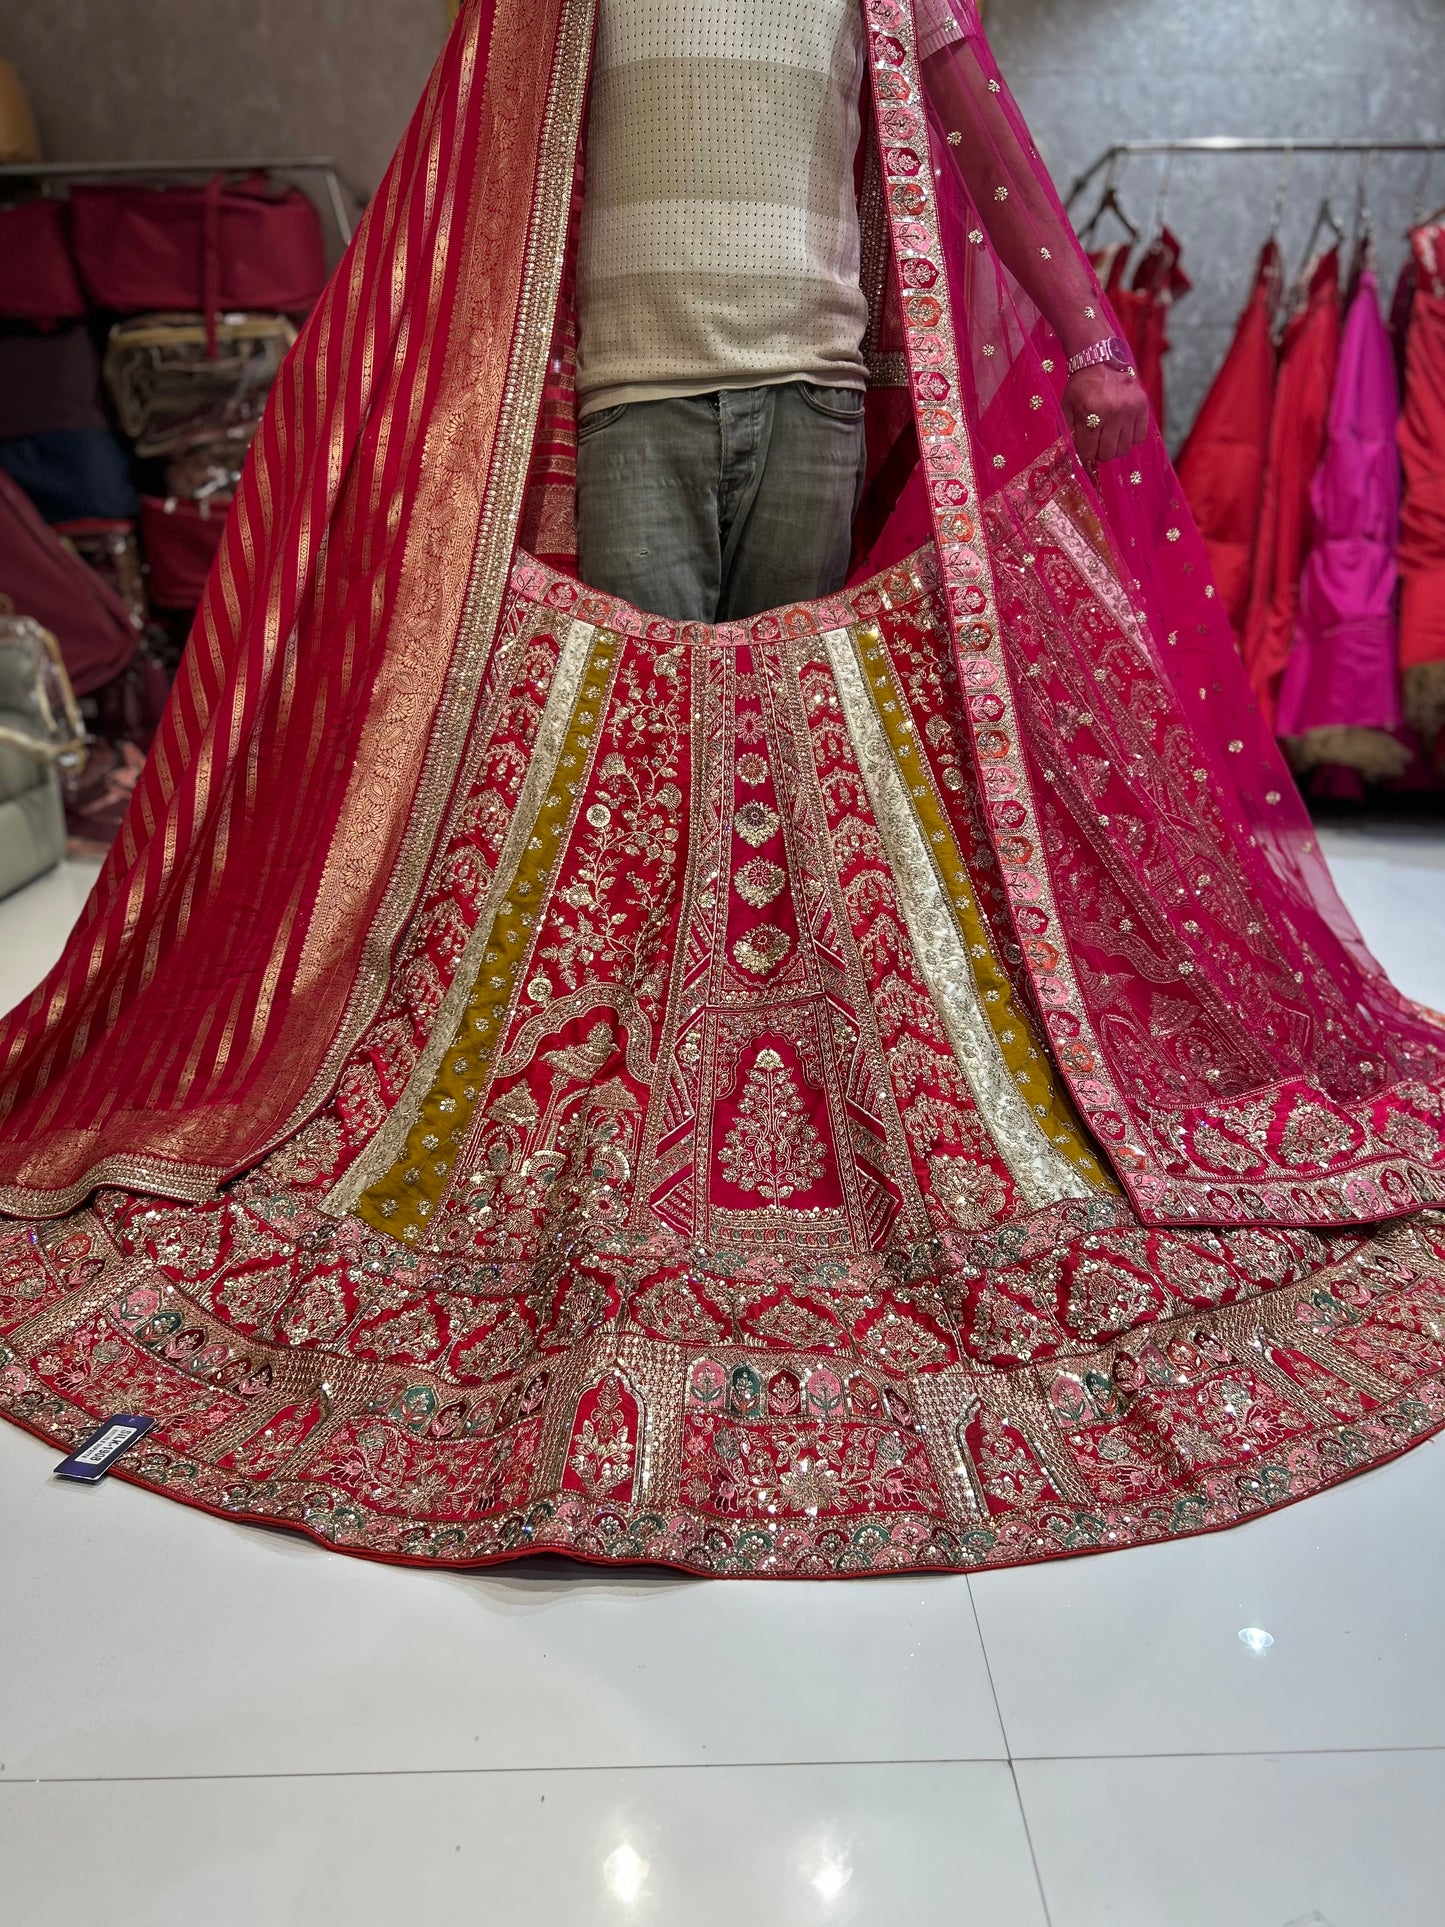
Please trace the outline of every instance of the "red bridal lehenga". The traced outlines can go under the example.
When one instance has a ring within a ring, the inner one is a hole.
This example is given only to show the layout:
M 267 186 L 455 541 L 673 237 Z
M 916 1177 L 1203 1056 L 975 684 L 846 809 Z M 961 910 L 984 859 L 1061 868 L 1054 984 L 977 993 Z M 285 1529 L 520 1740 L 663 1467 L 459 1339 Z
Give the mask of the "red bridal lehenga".
M 471 0 L 365 225 L 280 380 L 168 713 L 120 838 L 61 962 L 0 1035 L 0 1402 L 11 1419 L 63 1447 L 118 1410 L 158 1420 L 121 1475 L 220 1514 L 299 1527 L 334 1548 L 389 1559 L 476 1565 L 538 1549 L 752 1576 L 976 1568 L 1184 1535 L 1245 1519 L 1389 1458 L 1445 1420 L 1445 1027 L 1390 987 L 1336 897 L 1303 809 L 1249 693 L 1200 542 L 1157 439 L 1094 475 L 1077 462 L 1062 413 L 1063 356 L 1035 301 L 1102 303 L 965 0 L 962 44 L 920 68 L 909 0 L 867 0 L 870 116 L 860 183 L 872 323 L 871 465 L 852 584 L 838 597 L 719 628 L 665 622 L 581 586 L 571 559 L 571 279 L 592 0 Z

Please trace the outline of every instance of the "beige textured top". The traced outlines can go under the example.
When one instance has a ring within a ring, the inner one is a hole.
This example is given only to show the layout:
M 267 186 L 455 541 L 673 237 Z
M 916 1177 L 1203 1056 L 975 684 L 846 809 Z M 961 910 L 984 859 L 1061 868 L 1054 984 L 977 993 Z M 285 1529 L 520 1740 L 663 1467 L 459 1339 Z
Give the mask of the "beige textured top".
M 579 271 L 578 390 L 583 413 L 618 403 L 804 379 L 828 386 L 863 387 L 867 377 L 861 350 L 868 315 L 860 284 L 860 234 L 854 184 L 865 46 L 860 0 L 601 0 L 588 132 Z M 923 57 L 962 35 L 945 0 L 917 0 Z

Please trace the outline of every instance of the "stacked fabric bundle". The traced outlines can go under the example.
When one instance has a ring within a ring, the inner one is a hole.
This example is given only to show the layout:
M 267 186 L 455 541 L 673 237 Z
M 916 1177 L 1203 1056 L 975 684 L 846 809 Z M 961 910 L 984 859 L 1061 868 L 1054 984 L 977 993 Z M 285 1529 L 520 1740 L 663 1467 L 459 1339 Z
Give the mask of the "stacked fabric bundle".
M 86 750 L 78 709 L 54 636 L 37 622 L 0 610 L 0 897 L 20 887 L 59 861 L 66 848 L 66 827 L 58 772 L 83 768 Z
M 23 491 L 28 520 L 12 497 L 0 499 L 0 595 L 55 629 L 96 745 L 86 778 L 70 782 L 71 835 L 104 845 L 119 823 L 184 645 L 268 391 L 297 333 L 292 318 L 310 309 L 325 282 L 325 259 L 317 211 L 302 192 L 258 174 L 188 186 L 78 184 L 66 199 L 36 194 L 0 208 L 0 477 Z M 110 591 L 109 616 L 125 605 L 128 645 L 105 682 L 94 682 L 83 594 L 48 612 L 26 606 L 39 574 L 52 585 L 65 579 L 61 545 Z
M 114 324 L 107 349 L 104 372 L 121 423 L 142 462 L 163 466 L 160 487 L 141 496 L 141 534 L 148 564 L 150 597 L 157 608 L 188 613 L 197 608 L 269 389 L 296 335 L 286 316 L 240 313 L 209 321 L 199 315 L 157 313 Z

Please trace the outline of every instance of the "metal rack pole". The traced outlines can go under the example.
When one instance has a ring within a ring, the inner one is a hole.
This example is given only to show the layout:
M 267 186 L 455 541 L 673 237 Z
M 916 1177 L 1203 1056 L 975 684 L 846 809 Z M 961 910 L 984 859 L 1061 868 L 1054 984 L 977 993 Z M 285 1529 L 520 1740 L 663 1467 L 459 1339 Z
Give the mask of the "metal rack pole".
M 1128 140 L 1112 144 L 1076 178 L 1068 192 L 1066 205 L 1071 205 L 1095 177 L 1113 163 L 1137 155 L 1171 155 L 1191 153 L 1237 154 L 1256 153 L 1421 153 L 1445 151 L 1445 135 L 1402 140 L 1374 139 L 1367 137 L 1244 137 L 1219 135 L 1196 137 Z
M 352 240 L 353 226 L 344 189 L 332 157 L 199 159 L 179 161 L 20 162 L 0 165 L 0 180 L 62 180 L 272 171 L 280 173 L 316 173 L 322 176 L 331 213 L 344 247 Z

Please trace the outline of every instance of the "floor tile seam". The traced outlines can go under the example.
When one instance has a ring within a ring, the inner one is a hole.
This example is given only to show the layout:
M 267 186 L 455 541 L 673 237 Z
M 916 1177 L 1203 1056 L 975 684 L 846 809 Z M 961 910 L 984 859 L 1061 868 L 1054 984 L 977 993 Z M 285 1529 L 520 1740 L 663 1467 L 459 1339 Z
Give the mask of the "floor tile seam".
M 1295 1747 L 1287 1746 L 1102 1753 L 1019 1753 L 1010 1755 L 1010 1765 L 1059 1764 L 1102 1765 L 1120 1763 L 1180 1760 L 1235 1761 L 1256 1759 L 1335 1758 L 1411 1756 L 1445 1753 L 1445 1743 L 1402 1743 L 1397 1744 L 1321 1747 Z
M 1182 1760 L 1221 1762 L 1274 1759 L 1415 1757 L 1445 1753 L 1445 1744 L 1422 1744 L 1312 1748 L 1287 1747 L 1121 1753 L 1084 1753 L 995 1755 L 867 1756 L 845 1759 L 556 1763 L 528 1763 L 446 1767 L 383 1767 L 359 1769 L 267 1769 L 248 1771 L 152 1774 L 44 1774 L 23 1776 L 0 1773 L 0 1790 L 9 1787 L 154 1784 L 219 1784 L 271 1781 L 516 1777 L 632 1774 L 732 1773 L 770 1771 L 850 1771 L 908 1768 L 998 1767 L 1013 1770 L 1021 1766 L 1057 1764 L 1101 1765 Z
M 966 1576 L 965 1585 L 992 1699 L 998 1729 L 1005 1751 L 1005 1757 L 1012 1761 L 1013 1755 L 1006 1721 L 992 1666 L 992 1661 L 979 1612 L 972 1576 Z
M 1024 1785 L 1020 1783 L 1018 1769 L 1029 1765 L 1063 1763 L 1092 1766 L 1129 1761 L 1205 1760 L 1233 1763 L 1254 1759 L 1329 1759 L 1352 1758 L 1374 1759 L 1444 1753 L 1445 1747 L 1432 1745 L 1376 1748 L 1330 1749 L 1277 1749 L 1269 1751 L 1202 1753 L 1164 1753 L 1121 1755 L 1039 1755 L 1012 1757 L 1009 1763 L 1032 1853 L 1033 1844 L 1029 1810 L 1030 1801 Z M 1034 1852 L 1034 1862 L 1047 1919 L 1052 1924 L 1047 1888 L 1038 1855 Z M 1041 1789 L 1036 1788 L 1034 1798 L 1041 1798 Z M 1059 1859 L 1056 1853 L 1051 1856 L 1051 1865 Z
M 972 1578 L 968 1576 L 965 1583 L 994 1707 L 998 1730 L 1006 1751 L 1010 1782 L 1028 1850 L 1033 1876 L 1045 1927 L 1052 1927 L 1052 1914 L 1029 1818 L 1010 1747 L 1007 1728 L 978 1609 Z
M 1008 1763 L 1009 1778 L 1025 1839 L 1045 1927 L 1052 1927 L 1053 1917 L 1030 1819 L 1014 1761 L 1010 1759 Z
M 1006 1771 L 1010 1762 L 1000 1754 L 908 1757 L 862 1757 L 853 1759 L 633 1762 L 350 1769 L 306 1769 L 154 1774 L 47 1774 L 24 1776 L 0 1775 L 0 1789 L 10 1787 L 205 1783 L 230 1784 L 260 1781 L 475 1778 L 635 1774 L 726 1773 L 769 1771 L 848 1771 L 899 1768 L 988 1767 Z

